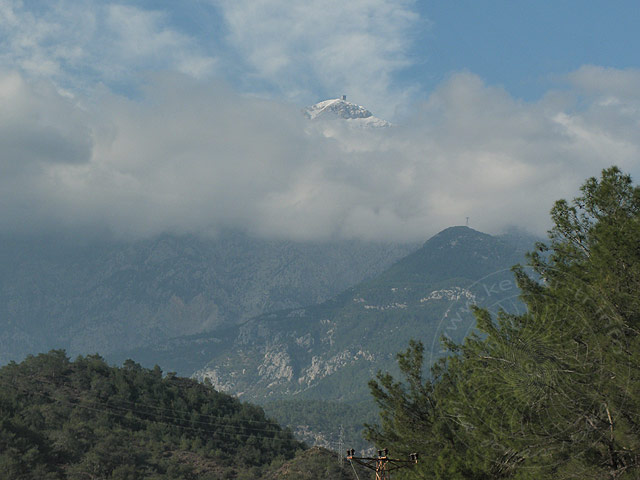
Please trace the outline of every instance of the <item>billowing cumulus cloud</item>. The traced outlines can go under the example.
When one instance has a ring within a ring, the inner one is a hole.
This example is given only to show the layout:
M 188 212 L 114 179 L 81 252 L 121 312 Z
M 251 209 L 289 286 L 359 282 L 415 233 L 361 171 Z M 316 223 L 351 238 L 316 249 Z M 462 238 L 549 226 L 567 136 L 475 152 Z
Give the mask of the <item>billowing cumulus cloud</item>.
M 43 219 L 44 205 L 52 199 L 48 191 L 53 186 L 47 172 L 60 168 L 88 163 L 92 154 L 93 142 L 85 113 L 70 103 L 68 98 L 61 97 L 49 82 L 37 82 L 29 83 L 18 73 L 0 73 L 0 226 L 6 231 L 48 228 L 48 223 Z
M 90 0 L 83 2 L 64 0 L 22 2 L 18 0 L 0 0 L 0 68 L 18 70 L 33 78 L 44 78 L 53 80 L 59 88 L 71 91 L 89 90 L 102 83 L 122 87 L 137 83 L 134 74 L 151 70 L 173 70 L 200 78 L 208 76 L 215 70 L 216 58 L 197 43 L 195 39 L 171 25 L 169 16 L 164 12 L 140 8 L 136 6 Z
M 386 116 L 393 114 L 394 107 L 407 100 L 410 91 L 392 91 L 393 77 L 401 69 L 411 64 L 408 53 L 411 46 L 412 33 L 418 26 L 425 28 L 428 23 L 413 10 L 415 1 L 409 0 L 325 0 L 313 2 L 302 0 L 273 0 L 257 2 L 250 0 L 211 0 L 221 11 L 227 27 L 227 39 L 240 60 L 247 64 L 252 75 L 269 84 L 291 100 L 307 100 L 319 91 L 332 98 L 345 92 Z
M 535 103 L 522 101 L 468 73 L 456 74 L 442 84 L 405 124 L 386 129 L 362 130 L 334 127 L 331 138 L 303 117 L 297 106 L 243 96 L 222 83 L 175 74 L 151 75 L 140 98 L 131 99 L 108 92 L 90 103 L 61 95 L 48 82 L 27 80 L 16 72 L 0 73 L 0 142 L 2 177 L 0 181 L 0 223 L 5 231 L 63 228 L 75 230 L 106 229 L 123 236 L 144 236 L 166 231 L 206 233 L 225 227 L 241 228 L 256 234 L 292 238 L 360 237 L 378 239 L 419 240 L 470 217 L 471 226 L 491 233 L 513 224 L 541 233 L 548 225 L 548 211 L 555 199 L 573 196 L 584 179 L 615 163 L 640 180 L 640 112 L 638 108 L 640 81 L 636 72 L 585 67 L 567 76 L 567 87 L 550 93 Z

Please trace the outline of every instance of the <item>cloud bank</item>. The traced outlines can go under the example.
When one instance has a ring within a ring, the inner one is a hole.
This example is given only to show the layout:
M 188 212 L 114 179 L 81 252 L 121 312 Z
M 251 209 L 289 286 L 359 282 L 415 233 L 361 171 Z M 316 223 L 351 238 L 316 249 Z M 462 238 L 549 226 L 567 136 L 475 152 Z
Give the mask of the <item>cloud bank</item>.
M 405 124 L 373 131 L 334 128 L 330 138 L 305 119 L 297 106 L 243 96 L 223 83 L 176 74 L 152 74 L 139 98 L 132 99 L 109 92 L 89 103 L 63 95 L 48 81 L 27 79 L 24 74 L 8 71 L 0 72 L 0 171 L 0 227 L 6 232 L 46 231 L 53 228 L 74 231 L 105 229 L 125 238 L 168 232 L 212 233 L 221 228 L 240 228 L 258 235 L 303 239 L 346 237 L 392 240 L 423 240 L 445 227 L 470 221 L 471 227 L 494 233 L 512 224 L 540 233 L 548 227 L 548 212 L 555 199 L 573 196 L 585 178 L 614 163 L 640 180 L 640 73 L 587 66 L 566 76 L 564 87 L 535 102 L 524 102 L 466 72 L 455 75 L 440 85 Z
M 250 0 L 211 0 L 212 4 L 219 8 L 226 24 L 226 38 L 232 52 L 237 52 L 237 58 L 246 65 L 250 83 L 253 76 L 278 92 L 278 96 L 294 101 L 317 101 L 336 97 L 346 93 L 378 111 L 380 115 L 390 117 L 397 106 L 406 102 L 411 93 L 411 88 L 400 90 L 392 88 L 394 78 L 402 69 L 411 65 L 409 54 L 414 33 L 418 27 L 425 28 L 429 24 L 414 11 L 414 0 L 327 0 L 312 2 L 304 0 L 273 0 L 257 2 Z
M 178 72 L 201 80 L 222 75 L 242 92 L 263 97 L 280 98 L 303 104 L 346 93 L 388 117 L 395 114 L 395 108 L 408 100 L 416 87 L 394 88 L 394 83 L 401 71 L 412 64 L 410 53 L 417 28 L 428 24 L 415 11 L 415 0 L 364 0 L 340 1 L 269 0 L 257 2 L 248 0 L 205 0 L 179 3 L 124 0 L 120 2 L 55 0 L 45 1 L 0 0 L 0 68 L 19 71 L 29 78 L 52 80 L 58 88 L 70 95 L 81 93 L 89 96 L 102 86 L 132 97 L 145 82 L 143 76 L 150 72 Z
M 17 70 L 31 78 L 53 80 L 58 88 L 68 92 L 89 91 L 104 83 L 122 90 L 137 84 L 135 73 L 157 70 L 171 70 L 204 79 L 216 71 L 216 56 L 205 48 L 193 37 L 174 26 L 170 15 L 166 12 L 129 5 L 92 0 L 77 2 L 69 0 L 35 1 L 0 0 L 0 68 Z

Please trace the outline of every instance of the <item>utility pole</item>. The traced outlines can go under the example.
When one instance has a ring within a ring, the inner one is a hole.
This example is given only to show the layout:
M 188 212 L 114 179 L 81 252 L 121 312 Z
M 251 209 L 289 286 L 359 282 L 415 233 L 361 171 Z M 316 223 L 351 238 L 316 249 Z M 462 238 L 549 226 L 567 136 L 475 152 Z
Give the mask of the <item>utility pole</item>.
M 404 468 L 408 468 L 418 463 L 418 453 L 411 453 L 408 460 L 396 459 L 389 457 L 387 448 L 383 450 L 378 450 L 378 457 L 356 457 L 354 448 L 347 451 L 347 459 L 352 462 L 355 462 L 371 470 L 375 471 L 376 476 L 375 480 L 390 480 L 392 471 Z

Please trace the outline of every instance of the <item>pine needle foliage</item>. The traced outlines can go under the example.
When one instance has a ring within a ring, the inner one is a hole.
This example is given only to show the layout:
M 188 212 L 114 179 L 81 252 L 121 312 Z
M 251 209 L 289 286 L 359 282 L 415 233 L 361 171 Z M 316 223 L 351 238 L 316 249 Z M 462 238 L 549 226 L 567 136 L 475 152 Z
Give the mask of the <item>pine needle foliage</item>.
M 553 224 L 547 245 L 541 243 L 527 256 L 532 273 L 517 265 L 513 270 L 527 308 L 525 314 L 513 315 L 501 312 L 494 318 L 488 311 L 475 308 L 477 331 L 458 345 L 443 339 L 451 354 L 431 367 L 431 375 L 424 376 L 424 348 L 421 342 L 411 342 L 407 351 L 397 356 L 402 378 L 401 382 L 382 372 L 369 385 L 380 410 L 381 425 L 367 426 L 366 437 L 402 456 L 416 450 L 422 454 L 421 463 L 404 478 L 489 480 L 494 479 L 612 479 L 623 480 L 640 478 L 640 188 L 615 166 L 604 170 L 600 178 L 589 178 L 581 188 L 581 195 L 572 201 L 558 200 L 550 213 Z

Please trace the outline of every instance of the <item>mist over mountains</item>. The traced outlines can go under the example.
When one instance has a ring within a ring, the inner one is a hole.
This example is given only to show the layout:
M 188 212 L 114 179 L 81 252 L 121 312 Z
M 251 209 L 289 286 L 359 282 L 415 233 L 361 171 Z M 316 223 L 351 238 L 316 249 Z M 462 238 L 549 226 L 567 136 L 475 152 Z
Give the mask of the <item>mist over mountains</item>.
M 272 416 L 295 430 L 300 438 L 312 444 L 336 448 L 341 424 L 350 442 L 359 448 L 367 447 L 361 437 L 362 423 L 372 421 L 370 399 L 367 383 L 379 370 L 396 372 L 396 354 L 405 349 L 411 339 L 422 340 L 427 347 L 429 364 L 445 354 L 439 341 L 442 335 L 459 342 L 474 329 L 475 321 L 469 307 L 477 303 L 495 313 L 500 309 L 515 313 L 523 309 L 510 267 L 523 262 L 525 252 L 530 250 L 537 239 L 529 234 L 515 231 L 498 236 L 491 236 L 466 227 L 451 227 L 441 232 L 379 273 L 343 290 L 320 303 L 266 312 L 235 324 L 227 324 L 202 333 L 171 338 L 136 348 L 116 351 L 107 356 L 117 364 L 131 357 L 147 366 L 160 364 L 163 368 L 211 382 L 215 388 L 263 405 Z M 335 417 L 341 411 L 344 417 Z
M 226 229 L 214 234 L 164 234 L 124 239 L 100 239 L 95 235 L 76 235 L 73 228 L 64 234 L 47 232 L 3 235 L 0 256 L 0 289 L 2 329 L 0 335 L 0 362 L 20 358 L 29 353 L 63 347 L 72 354 L 98 352 L 106 355 L 138 352 L 177 342 L 184 346 L 183 337 L 216 332 L 232 332 L 241 323 L 246 332 L 261 314 L 309 307 L 318 304 L 320 311 L 326 307 L 325 302 L 350 287 L 382 273 L 388 284 L 393 271 L 401 270 L 399 283 L 406 283 L 406 276 L 421 263 L 397 264 L 389 271 L 384 272 L 391 264 L 417 248 L 417 243 L 346 239 L 339 234 L 322 239 L 285 240 L 288 234 L 272 237 Z M 344 154 L 360 149 L 359 155 L 371 154 L 368 167 L 360 170 L 363 176 L 374 174 L 378 163 L 372 149 L 379 145 L 375 132 L 394 129 L 390 123 L 376 117 L 365 108 L 343 98 L 322 101 L 305 109 L 307 137 L 321 136 L 338 141 L 337 148 Z M 200 359 L 185 355 L 182 362 L 174 363 L 169 353 L 156 361 L 185 374 L 206 370 Z M 417 283 L 432 283 L 449 278 L 453 274 L 434 274 L 432 267 L 414 271 Z M 398 286 L 392 286 L 395 298 L 387 298 L 390 304 L 406 310 L 405 293 L 397 293 Z M 468 267 L 460 264 L 457 252 L 440 261 L 459 267 L 458 276 Z M 382 305 L 364 304 L 369 313 L 388 309 Z M 503 255 L 506 247 L 502 245 L 487 255 Z M 374 206 L 376 216 L 385 215 L 385 207 Z M 311 217 L 297 229 L 304 232 L 307 223 L 316 219 Z M 381 221 L 367 220 L 355 212 L 366 223 L 375 224 Z M 18 81 L 17 90 L 29 88 Z M 398 238 L 405 238 L 406 232 L 398 231 Z M 355 223 L 345 217 L 345 225 Z M 287 315 L 306 315 L 304 311 Z M 358 296 L 357 302 L 367 302 Z M 331 316 L 341 316 L 336 310 Z
M 182 179 L 171 165 L 153 157 L 154 175 L 164 178 L 160 184 L 148 183 L 152 196 L 128 209 L 126 196 L 116 199 L 90 226 L 78 225 L 11 232 L 10 227 L 0 240 L 0 364 L 54 348 L 65 348 L 70 355 L 97 353 L 118 364 L 130 357 L 151 368 L 156 363 L 164 369 L 211 382 L 215 388 L 270 407 L 273 415 L 297 429 L 308 442 L 330 446 L 335 433 L 306 415 L 313 411 L 343 409 L 353 419 L 347 427 L 356 438 L 368 415 L 360 405 L 368 399 L 367 381 L 380 369 L 395 371 L 395 356 L 414 337 L 428 342 L 433 361 L 442 354 L 438 339 L 444 335 L 459 342 L 474 327 L 468 306 L 472 303 L 514 311 L 520 307 L 510 270 L 534 244 L 534 237 L 515 228 L 510 234 L 491 236 L 463 226 L 445 229 L 420 246 L 415 240 L 453 214 L 469 213 L 447 202 L 455 191 L 441 195 L 430 180 L 421 186 L 418 164 L 407 164 L 404 149 L 412 142 L 406 126 L 399 128 L 344 98 L 324 101 L 307 108 L 295 121 L 288 111 L 265 102 L 258 106 L 247 99 L 234 103 L 232 95 L 219 103 L 220 111 L 200 111 L 201 121 L 222 121 L 212 140 L 194 131 L 200 145 L 224 153 L 214 162 L 223 174 L 209 182 L 197 172 L 208 167 L 198 148 L 179 152 L 190 175 Z M 270 147 L 287 173 L 283 179 L 265 170 L 257 144 L 235 147 L 240 138 L 219 117 L 221 111 L 232 119 L 245 118 L 246 128 L 271 121 Z M 132 114 L 105 148 L 112 152 L 134 124 L 145 125 L 143 117 L 128 100 L 117 107 Z M 168 178 L 174 178 L 190 192 L 178 210 L 165 194 Z M 138 160 L 138 167 L 127 172 L 130 179 L 143 174 L 147 160 L 162 150 L 162 141 Z M 438 218 L 434 223 L 416 221 L 411 211 L 424 210 L 423 194 L 435 199 L 423 220 Z M 176 106 L 163 97 L 157 113 Z M 180 226 L 168 228 L 168 217 L 179 218 Z M 140 134 L 155 132 L 158 126 L 149 125 Z M 384 196 L 371 195 L 372 183 Z M 251 156 L 256 168 L 243 162 Z M 165 87 L 177 80 L 164 78 Z M 126 223 L 125 234 L 115 232 Z M 303 155 L 294 159 L 291 148 Z M 95 231 L 109 232 L 102 239 Z
M 65 96 L 46 81 L 36 82 L 18 72 L 0 72 L 0 97 L 4 102 L 0 132 L 5 147 L 0 182 L 0 225 L 6 233 L 94 232 L 106 231 L 124 240 L 148 238 L 164 233 L 201 235 L 231 228 L 262 237 L 310 240 L 357 238 L 380 241 L 422 241 L 450 225 L 463 223 L 466 216 L 481 231 L 499 232 L 511 224 L 542 234 L 547 228 L 552 199 L 571 197 L 577 192 L 578 180 L 594 174 L 613 159 L 624 169 L 637 174 L 637 131 L 627 126 L 637 121 L 637 98 L 638 73 L 589 66 L 564 77 L 568 89 L 553 91 L 537 101 L 523 102 L 471 73 L 456 73 L 437 86 L 424 101 L 412 103 L 406 114 L 390 128 L 354 128 L 304 119 L 300 105 L 242 95 L 220 80 L 202 81 L 170 73 L 153 73 L 135 97 L 108 91 L 90 100 Z M 349 103 L 362 101 L 347 90 Z
M 373 445 L 411 460 L 412 476 L 432 478 L 634 478 L 640 465 L 640 423 L 631 413 L 640 411 L 639 254 L 640 166 L 640 71 L 636 44 L 640 10 L 630 2 L 575 5 L 564 2 L 513 5 L 469 2 L 461 10 L 446 2 L 388 0 L 333 2 L 223 0 L 180 2 L 0 0 L 0 476 L 15 479 L 146 478 L 192 480 L 343 479 L 367 476 L 342 463 L 345 446 L 366 453 Z M 547 231 L 550 245 L 526 255 Z
M 511 266 L 524 260 L 524 253 L 531 248 L 535 239 L 527 235 L 490 236 L 466 227 L 452 227 L 436 235 L 414 252 L 400 259 L 384 271 L 345 290 L 318 304 L 267 312 L 235 325 L 191 336 L 179 337 L 140 349 L 117 353 L 114 358 L 121 360 L 134 354 L 138 360 L 148 365 L 163 361 L 165 366 L 182 374 L 207 378 L 219 389 L 259 402 L 282 398 L 297 398 L 351 401 L 362 401 L 368 397 L 366 382 L 379 369 L 394 369 L 395 354 L 406 347 L 410 339 L 417 338 L 428 342 L 435 360 L 440 354 L 439 338 L 444 335 L 459 341 L 473 328 L 473 319 L 468 306 L 475 303 L 493 309 L 515 310 L 518 306 L 518 292 L 510 270 Z
M 63 347 L 71 354 L 102 353 L 148 346 L 173 337 L 198 333 L 235 324 L 263 312 L 318 303 L 365 278 L 370 278 L 415 247 L 411 244 L 353 241 L 327 242 L 301 242 L 258 239 L 238 232 L 227 232 L 212 238 L 166 235 L 134 242 L 86 240 L 63 237 L 3 237 L 0 253 L 0 363 L 21 359 L 24 355 Z

